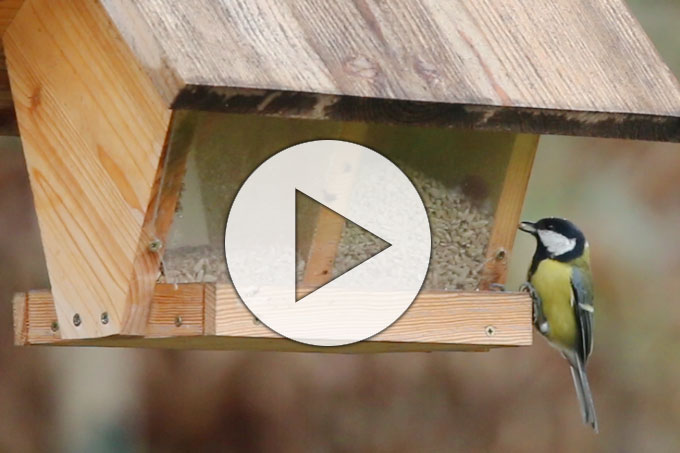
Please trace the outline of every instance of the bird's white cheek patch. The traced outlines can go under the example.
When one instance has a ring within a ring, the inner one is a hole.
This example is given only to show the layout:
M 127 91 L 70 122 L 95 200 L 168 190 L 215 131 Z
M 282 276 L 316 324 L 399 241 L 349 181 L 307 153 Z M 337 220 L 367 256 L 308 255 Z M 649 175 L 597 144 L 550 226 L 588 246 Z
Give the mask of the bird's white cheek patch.
M 563 235 L 554 231 L 548 230 L 538 230 L 538 234 L 541 241 L 548 251 L 548 252 L 554 256 L 558 256 L 571 251 L 576 245 L 576 239 L 570 239 Z

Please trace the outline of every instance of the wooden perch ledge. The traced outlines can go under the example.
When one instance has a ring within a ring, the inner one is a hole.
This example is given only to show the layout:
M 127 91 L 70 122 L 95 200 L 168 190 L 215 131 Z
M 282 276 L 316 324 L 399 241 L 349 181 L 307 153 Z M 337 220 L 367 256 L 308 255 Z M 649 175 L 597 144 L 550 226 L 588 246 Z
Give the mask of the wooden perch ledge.
M 401 318 L 387 329 L 369 340 L 347 346 L 326 348 L 309 346 L 283 338 L 259 322 L 243 304 L 230 284 L 157 284 L 144 336 L 126 336 L 116 335 L 92 339 L 62 340 L 52 297 L 50 291 L 33 291 L 16 295 L 13 302 L 14 312 L 15 344 L 20 345 L 61 345 L 135 347 L 155 347 L 184 349 L 308 351 L 341 352 L 386 352 L 452 350 L 483 351 L 496 347 L 530 345 L 532 340 L 531 321 L 531 303 L 528 295 L 521 293 L 497 292 L 422 292 Z M 103 313 L 98 316 L 102 323 L 107 323 L 107 315 Z

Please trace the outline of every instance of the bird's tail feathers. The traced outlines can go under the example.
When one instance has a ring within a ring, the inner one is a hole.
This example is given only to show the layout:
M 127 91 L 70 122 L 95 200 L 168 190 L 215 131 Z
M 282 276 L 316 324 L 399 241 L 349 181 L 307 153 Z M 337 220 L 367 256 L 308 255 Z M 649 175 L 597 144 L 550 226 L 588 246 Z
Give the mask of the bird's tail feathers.
M 597 434 L 598 430 L 598 423 L 591 391 L 590 388 L 584 365 L 578 356 L 575 361 L 571 365 L 571 371 L 577 395 L 579 402 L 584 423 L 590 425 Z

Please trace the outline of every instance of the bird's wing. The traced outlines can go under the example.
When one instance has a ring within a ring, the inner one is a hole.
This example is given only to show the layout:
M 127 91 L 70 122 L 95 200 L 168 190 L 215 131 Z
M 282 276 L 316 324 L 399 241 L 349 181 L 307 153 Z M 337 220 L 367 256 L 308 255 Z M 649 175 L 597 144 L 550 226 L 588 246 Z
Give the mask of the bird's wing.
M 593 344 L 593 329 L 594 309 L 593 300 L 592 281 L 589 274 L 578 267 L 572 267 L 571 283 L 573 302 L 573 308 L 575 312 L 580 334 L 580 343 L 578 349 L 579 355 L 584 365 L 592 350 Z

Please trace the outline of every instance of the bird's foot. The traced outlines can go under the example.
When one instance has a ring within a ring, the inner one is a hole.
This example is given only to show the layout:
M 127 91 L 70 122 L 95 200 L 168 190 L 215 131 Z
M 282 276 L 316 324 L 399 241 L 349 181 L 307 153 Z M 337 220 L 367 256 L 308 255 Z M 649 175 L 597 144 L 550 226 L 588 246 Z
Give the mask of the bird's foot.
M 542 301 L 536 290 L 532 284 L 527 281 L 520 286 L 519 290 L 529 293 L 531 297 L 533 306 L 533 321 L 534 325 L 538 328 L 541 333 L 546 334 L 549 332 L 549 326 L 542 307 Z

